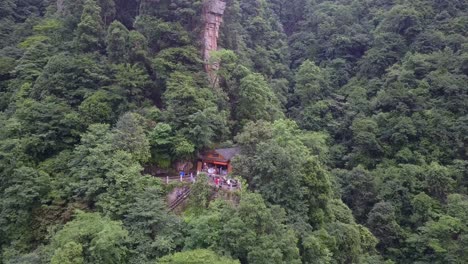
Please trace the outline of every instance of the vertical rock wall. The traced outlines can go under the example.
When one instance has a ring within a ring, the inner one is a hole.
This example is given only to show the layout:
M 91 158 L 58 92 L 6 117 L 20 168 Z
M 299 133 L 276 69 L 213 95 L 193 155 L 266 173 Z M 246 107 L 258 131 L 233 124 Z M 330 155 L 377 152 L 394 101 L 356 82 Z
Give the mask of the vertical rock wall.
M 60 15 L 63 14 L 64 4 L 64 0 L 57 0 L 57 5 L 56 3 L 58 15 L 59 13 Z
M 202 39 L 203 50 L 202 53 L 203 59 L 205 63 L 205 69 L 211 79 L 212 83 L 216 83 L 215 77 L 213 73 L 214 70 L 217 70 L 218 65 L 208 63 L 210 59 L 210 52 L 218 50 L 218 46 L 219 30 L 220 26 L 223 21 L 223 17 L 224 11 L 226 7 L 226 2 L 223 0 L 206 0 L 203 7 L 203 19 L 204 27 Z

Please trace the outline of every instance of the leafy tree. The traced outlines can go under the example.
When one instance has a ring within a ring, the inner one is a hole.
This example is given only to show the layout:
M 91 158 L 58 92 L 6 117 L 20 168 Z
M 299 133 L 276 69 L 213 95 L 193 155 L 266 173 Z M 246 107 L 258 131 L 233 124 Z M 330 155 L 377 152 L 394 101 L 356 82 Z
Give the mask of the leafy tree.
M 104 25 L 109 25 L 116 15 L 117 10 L 116 9 L 116 5 L 114 0 L 98 0 L 98 3 L 101 9 L 101 14 L 100 14 Z
M 299 191 L 302 187 L 302 183 L 305 177 L 303 169 L 306 162 L 303 155 L 298 155 L 295 153 L 307 153 L 307 149 L 299 142 L 294 142 L 293 134 L 299 132 L 292 130 L 280 131 L 285 128 L 287 129 L 285 121 L 278 121 L 273 125 L 268 123 L 266 127 L 257 127 L 252 123 L 246 126 L 243 133 L 238 136 L 238 140 L 240 144 L 250 148 L 254 142 L 255 150 L 246 153 L 238 157 L 234 162 L 234 167 L 236 170 L 236 174 L 243 176 L 249 181 L 249 187 L 257 189 L 262 193 L 266 200 L 276 204 L 280 204 L 286 208 L 305 214 L 306 209 L 303 200 L 304 196 L 303 191 Z M 255 138 L 256 128 L 271 130 L 270 138 Z M 274 138 L 276 133 L 287 133 L 285 138 Z M 279 140 L 287 141 L 281 144 Z
M 66 104 L 54 97 L 50 96 L 41 101 L 37 101 L 32 99 L 27 99 L 17 104 L 16 119 L 21 125 L 23 132 L 21 136 L 25 138 L 26 146 L 26 151 L 32 156 L 39 160 L 46 158 L 68 147 L 68 144 L 77 143 L 79 132 L 82 128 L 78 114 L 74 111 Z
M 248 121 L 255 121 L 260 120 L 273 121 L 283 116 L 278 99 L 277 98 L 268 85 L 259 74 L 250 74 L 240 80 L 238 103 L 234 111 L 237 115 L 237 119 L 244 123 Z
M 61 248 L 57 249 L 53 256 L 51 260 L 51 263 L 56 264 L 62 264 L 60 263 L 69 264 L 80 264 L 84 263 L 83 253 L 83 249 L 81 245 L 74 242 L 69 242 Z
M 171 161 L 171 153 L 173 153 L 174 143 L 174 137 L 172 129 L 170 125 L 165 123 L 158 123 L 150 133 L 149 136 L 149 140 L 151 148 L 152 161 L 157 163 L 160 167 L 168 167 Z
M 159 18 L 145 15 L 142 15 L 137 18 L 135 22 L 135 28 L 147 38 L 148 40 L 150 50 L 154 52 L 158 52 L 166 48 L 184 46 L 190 44 L 191 39 L 189 33 L 184 29 L 180 23 L 176 22 L 168 22 L 164 21 Z
M 333 255 L 331 251 L 328 247 L 328 245 L 333 244 L 333 238 L 323 229 L 315 231 L 313 234 L 311 234 L 305 237 L 302 243 L 304 250 L 302 258 L 304 263 L 311 263 L 309 264 L 315 263 L 319 264 L 322 263 L 332 263 Z
M 140 162 L 147 162 L 150 156 L 149 147 L 149 142 L 146 136 L 144 128 L 144 121 L 143 117 L 135 113 L 126 113 L 120 117 L 118 121 L 114 130 L 113 145 L 117 148 L 125 151 L 132 154 L 135 159 Z
M 397 62 L 399 58 L 403 55 L 406 46 L 403 38 L 399 35 L 395 33 L 385 32 L 376 35 L 375 44 L 372 48 L 367 51 L 363 58 L 360 62 L 360 74 L 364 76 L 375 77 L 380 77 L 385 73 L 385 69 Z
M 97 213 L 87 213 L 78 211 L 74 220 L 66 224 L 58 233 L 53 236 L 50 248 L 52 262 L 65 261 L 72 263 L 89 263 L 117 263 L 124 262 L 126 258 L 128 250 L 124 244 L 125 240 L 129 233 L 123 228 L 121 222 L 113 221 L 107 218 L 101 216 Z
M 124 224 L 129 232 L 129 240 L 132 251 L 129 255 L 129 263 L 143 263 L 150 262 L 152 259 L 166 255 L 173 252 L 180 247 L 183 241 L 182 231 L 183 229 L 180 219 L 175 216 L 170 214 L 167 210 L 162 191 L 158 188 L 154 187 L 149 187 L 140 193 L 138 193 L 136 199 L 130 207 L 124 219 Z
M 353 138 L 354 142 L 353 147 L 353 152 L 352 160 L 353 164 L 362 164 L 366 166 L 373 166 L 371 157 L 377 157 L 381 152 L 381 147 L 376 135 L 378 132 L 378 125 L 374 120 L 370 119 L 356 119 L 353 123 L 351 128 L 353 133 Z
M 147 40 L 144 35 L 137 31 L 133 30 L 129 32 L 129 54 L 130 62 L 134 63 L 139 62 L 143 62 L 147 60 L 147 52 L 148 44 Z
M 412 222 L 414 222 L 417 226 L 421 226 L 424 223 L 430 220 L 438 217 L 440 213 L 440 204 L 425 193 L 420 193 L 413 198 L 412 203 L 414 213 L 411 217 Z
M 198 53 L 197 47 L 190 46 L 178 47 L 173 47 L 165 49 L 160 52 L 156 56 L 153 61 L 153 66 L 158 73 L 158 77 L 164 82 L 168 80 L 171 74 L 175 71 L 187 71 L 193 73 L 194 77 L 202 69 L 202 62 L 201 57 Z
M 114 78 L 112 87 L 116 88 L 128 102 L 138 106 L 144 102 L 146 96 L 151 96 L 152 94 L 151 88 L 153 88 L 150 78 L 148 74 L 142 66 L 138 64 L 120 64 L 112 67 L 114 74 Z
M 25 81 L 35 81 L 41 74 L 44 68 L 47 64 L 51 55 L 51 46 L 45 43 L 40 42 L 32 45 L 28 47 L 16 66 L 15 71 L 17 73 L 18 77 Z
M 176 135 L 169 124 L 163 123 L 158 123 L 150 133 L 149 136 L 151 147 L 152 160 L 162 167 L 168 167 L 173 159 L 182 159 L 189 158 L 193 154 L 195 150 L 195 146 L 184 137 L 180 135 Z
M 377 241 L 375 237 L 371 235 L 367 229 L 357 226 L 342 223 L 338 222 L 335 222 L 327 226 L 327 230 L 330 235 L 334 237 L 335 241 L 335 245 L 332 248 L 332 252 L 334 256 L 334 260 L 338 263 L 353 262 L 357 262 L 362 255 L 364 255 L 363 252 L 367 252 L 370 247 L 371 251 L 375 245 Z
M 322 1 L 300 0 L 227 0 L 218 37 L 219 50 L 211 54 L 217 81 L 210 83 L 200 53 L 200 33 L 208 26 L 202 12 L 207 1 L 171 0 L 2 0 L 0 8 L 0 263 L 154 263 L 164 259 L 171 262 L 193 262 L 295 263 L 466 263 L 468 173 L 466 139 L 468 131 L 467 1 L 416 0 L 412 1 L 353 0 Z M 242 151 L 233 162 L 235 173 L 246 180 L 243 191 L 220 195 L 215 203 L 205 177 L 194 184 L 189 208 L 201 207 L 178 216 L 168 213 L 164 199 L 167 191 L 157 178 L 142 175 L 142 162 L 149 169 L 170 169 L 176 161 L 193 159 L 200 151 L 237 144 Z M 76 208 L 89 212 L 78 228 L 71 215 Z M 63 225 L 73 239 L 56 240 Z
M 466 196 L 467 195 L 456 194 L 452 194 L 448 196 L 447 201 L 447 214 L 450 216 L 460 219 L 462 222 L 467 223 L 466 220 L 468 216 L 468 211 L 466 210 L 468 205 L 468 200 Z
M 49 175 L 42 171 L 37 170 L 33 168 L 23 166 L 14 170 L 13 174 L 9 175 L 9 179 L 2 179 L 3 184 L 0 195 L 1 199 L 0 206 L 1 210 L 0 217 L 1 228 L 0 233 L 2 237 L 0 241 L 1 244 L 6 243 L 21 252 L 30 249 L 34 244 L 34 234 L 32 229 L 33 217 L 33 211 L 37 209 L 47 200 L 47 196 L 50 190 L 50 180 Z M 14 245 L 7 242 L 16 241 Z
M 423 191 L 424 167 L 413 165 L 404 165 L 396 166 L 389 166 L 375 170 L 376 179 L 379 199 L 386 201 L 391 203 L 395 210 L 395 213 L 400 223 L 411 224 L 408 220 L 413 212 L 412 201 L 414 197 Z
M 414 250 L 414 258 L 434 263 L 455 262 L 464 261 L 467 257 L 465 250 L 462 249 L 466 244 L 466 224 L 462 223 L 460 219 L 444 215 L 436 221 L 429 221 L 422 227 L 418 229 L 418 234 L 414 234 L 408 238 L 407 242 L 410 244 L 410 248 Z
M 224 34 L 221 38 L 221 42 L 225 43 L 224 47 L 231 50 L 235 50 L 239 52 L 240 58 L 246 66 L 250 66 L 268 79 L 280 79 L 288 77 L 289 71 L 287 66 L 289 58 L 286 36 L 277 16 L 273 14 L 267 1 L 260 1 L 241 0 L 237 1 L 229 1 L 228 3 L 223 27 L 231 30 L 223 30 Z
M 351 171 L 337 171 L 337 176 L 338 180 L 342 186 L 341 189 L 343 201 L 353 210 L 353 214 L 360 223 L 364 222 L 369 212 L 377 201 L 377 189 L 375 185 L 374 180 L 370 172 L 366 170 L 362 167 L 358 166 Z
M 144 189 L 144 186 L 152 186 L 158 184 L 156 180 L 146 176 L 141 175 L 142 168 L 135 158 L 142 156 L 134 156 L 115 145 L 115 135 L 110 132 L 108 125 L 98 124 L 90 126 L 87 133 L 84 134 L 81 139 L 81 144 L 76 147 L 73 153 L 74 157 L 70 163 L 70 173 L 72 181 L 69 187 L 71 192 L 79 199 L 91 205 L 96 205 L 102 212 L 112 217 L 121 217 L 126 214 L 129 209 L 136 198 L 136 195 Z M 141 142 L 132 142 L 128 141 L 124 147 L 131 149 L 136 149 Z
M 128 61 L 129 37 L 129 31 L 124 25 L 117 21 L 113 21 L 110 25 L 107 31 L 107 53 L 111 61 L 115 63 L 120 63 Z
M 75 56 L 63 54 L 58 54 L 51 58 L 34 84 L 31 90 L 31 97 L 38 99 L 43 99 L 48 96 L 51 95 L 64 100 L 71 106 L 77 106 L 82 102 L 88 93 L 96 90 L 107 81 L 107 77 L 105 76 L 103 67 L 91 56 Z
M 85 52 L 101 51 L 103 44 L 103 26 L 102 20 L 100 15 L 101 11 L 101 7 L 99 7 L 95 0 L 86 0 L 83 6 L 83 11 L 81 16 L 81 20 L 77 27 L 76 32 L 77 36 L 75 40 L 78 48 Z
M 453 190 L 454 181 L 452 178 L 448 169 L 435 163 L 431 163 L 427 168 L 426 173 L 425 184 L 430 194 L 442 200 L 445 199 L 447 194 Z
M 83 118 L 88 124 L 97 123 L 107 123 L 112 121 L 116 119 L 116 115 L 113 111 L 113 103 L 116 101 L 120 101 L 116 96 L 104 91 L 97 91 L 88 97 L 82 102 L 78 108 Z
M 313 224 L 319 224 L 324 220 L 327 198 L 331 191 L 329 177 L 315 157 L 311 157 L 308 149 L 300 139 L 301 133 L 293 121 L 279 120 L 273 123 L 251 123 L 247 125 L 242 133 L 238 135 L 237 139 L 243 150 L 242 155 L 238 156 L 234 162 L 235 173 L 244 177 L 248 180 L 250 188 L 259 190 L 268 202 L 281 205 L 292 215 L 297 214 L 305 220 L 307 214 Z
M 197 250 L 186 251 L 173 254 L 175 255 L 166 256 L 158 260 L 158 263 L 173 264 L 205 263 L 222 264 L 235 264 L 240 262 L 231 259 L 227 257 L 223 257 L 218 255 L 214 252 L 209 250 L 203 249 L 195 249 Z
M 186 244 L 189 249 L 203 247 L 207 247 L 223 251 L 243 262 L 254 263 L 300 263 L 299 256 L 299 251 L 295 245 L 296 243 L 293 231 L 283 224 L 285 215 L 283 211 L 278 208 L 268 208 L 259 194 L 244 193 L 238 206 L 234 207 L 220 201 L 213 204 L 207 212 L 189 222 L 190 229 Z
M 381 31 L 397 33 L 403 36 L 408 40 L 412 39 L 422 30 L 421 23 L 421 15 L 424 14 L 424 10 L 419 10 L 417 11 L 407 5 L 396 5 L 386 13 L 384 18 L 377 29 L 377 30 Z
M 387 250 L 394 254 L 398 252 L 392 252 L 399 248 L 403 238 L 403 232 L 401 228 L 396 221 L 395 213 L 393 207 L 390 203 L 386 202 L 380 202 L 375 205 L 370 212 L 367 221 L 367 225 L 375 236 L 379 239 L 379 243 L 377 244 L 377 248 Z
M 299 97 L 302 104 L 306 105 L 311 102 L 315 102 L 326 97 L 330 93 L 329 88 L 328 78 L 325 72 L 313 62 L 306 60 L 299 68 L 295 78 L 296 82 L 295 91 Z
M 191 189 L 191 197 L 189 202 L 189 206 L 194 209 L 193 210 L 196 214 L 198 210 L 199 211 L 207 208 L 209 204 L 211 196 L 213 191 L 209 183 L 210 180 L 206 174 L 202 173 L 197 176 L 197 180 L 196 181 L 193 185 Z
M 211 91 L 206 88 L 199 87 L 192 76 L 178 72 L 174 72 L 168 81 L 167 86 L 167 90 L 164 94 L 166 105 L 166 119 L 173 129 L 186 138 L 199 149 L 210 145 L 214 140 L 223 138 L 227 131 L 226 112 L 222 111 L 218 111 L 218 107 L 215 103 L 216 99 Z

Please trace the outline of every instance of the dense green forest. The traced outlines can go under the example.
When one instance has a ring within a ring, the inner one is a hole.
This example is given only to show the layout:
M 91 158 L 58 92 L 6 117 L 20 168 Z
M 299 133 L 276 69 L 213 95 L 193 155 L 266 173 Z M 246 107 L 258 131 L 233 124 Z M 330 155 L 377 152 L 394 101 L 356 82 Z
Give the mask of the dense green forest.
M 458 0 L 227 0 L 218 42 L 219 51 L 213 51 L 209 63 L 202 59 L 203 0 L 0 0 L 0 264 L 171 263 L 257 264 L 394 263 L 468 263 L 468 1 Z M 179 161 L 192 161 L 205 149 L 238 146 L 242 152 L 233 160 L 233 174 L 246 188 L 214 197 L 207 177 L 201 174 L 194 184 L 185 209 L 176 213 L 169 211 L 166 196 L 175 187 L 144 172 L 148 166 L 169 170 Z M 206 63 L 213 65 L 216 82 L 212 81 L 206 71 Z

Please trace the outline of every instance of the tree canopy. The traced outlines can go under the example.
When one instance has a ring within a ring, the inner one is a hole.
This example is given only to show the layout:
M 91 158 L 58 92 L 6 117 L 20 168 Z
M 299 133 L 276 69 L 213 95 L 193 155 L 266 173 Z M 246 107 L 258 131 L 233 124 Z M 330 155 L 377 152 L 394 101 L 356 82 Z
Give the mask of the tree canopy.
M 177 263 L 261 264 L 320 263 L 468 263 L 468 86 L 468 2 L 463 0 L 224 0 L 1 0 L 0 5 L 0 264 Z M 213 177 L 197 172 L 197 163 L 206 151 L 226 148 L 240 150 L 229 162 L 233 169 L 223 176 L 238 183 L 235 189 L 213 188 Z M 182 171 L 194 174 L 193 182 L 164 182 Z M 169 206 L 183 191 L 189 196 L 175 208 Z M 201 39 L 207 29 L 212 40 Z M 207 56 L 202 51 L 213 48 L 218 47 Z M 214 6 L 214 13 L 206 14 Z

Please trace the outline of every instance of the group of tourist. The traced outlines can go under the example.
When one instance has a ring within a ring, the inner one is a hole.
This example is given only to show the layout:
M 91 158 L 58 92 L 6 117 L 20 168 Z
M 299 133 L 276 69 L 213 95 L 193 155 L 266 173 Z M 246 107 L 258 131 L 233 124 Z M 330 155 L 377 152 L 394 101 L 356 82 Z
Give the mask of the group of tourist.
M 180 179 L 181 183 L 183 181 L 185 176 L 186 176 L 185 171 L 180 171 L 179 174 Z M 193 174 L 193 172 L 190 172 L 189 174 L 190 180 L 192 183 L 195 182 L 195 178 Z
M 224 186 L 228 186 L 230 190 L 231 189 L 238 186 L 238 181 L 230 178 L 221 177 L 217 176 L 211 176 L 210 174 L 210 179 L 211 177 L 214 184 L 217 188 L 221 188 Z
M 227 173 L 222 174 L 219 172 L 223 172 L 222 168 L 208 168 L 207 170 L 209 178 L 213 185 L 217 187 L 219 189 L 224 187 L 222 186 L 226 186 L 230 189 L 235 188 L 237 188 L 239 184 L 237 180 L 226 177 Z M 181 182 L 184 181 L 184 180 L 187 175 L 185 171 L 180 171 L 179 173 L 179 177 Z M 188 174 L 190 178 L 190 182 L 194 183 L 196 179 L 193 172 L 191 172 Z M 198 174 L 200 172 L 197 172 L 197 176 Z

